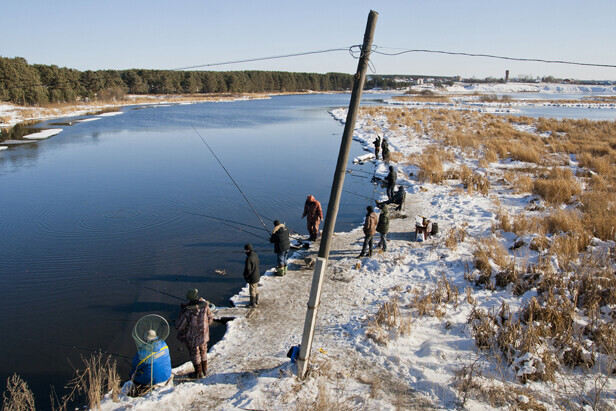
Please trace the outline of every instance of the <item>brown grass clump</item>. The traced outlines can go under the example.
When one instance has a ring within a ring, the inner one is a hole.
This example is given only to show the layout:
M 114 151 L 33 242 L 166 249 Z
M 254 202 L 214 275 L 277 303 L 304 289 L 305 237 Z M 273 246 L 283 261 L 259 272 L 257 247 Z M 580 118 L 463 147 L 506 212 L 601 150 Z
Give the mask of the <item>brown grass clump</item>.
M 445 175 L 442 162 L 440 158 L 437 154 L 432 153 L 428 154 L 425 154 L 417 158 L 417 165 L 420 169 L 419 174 L 419 178 L 421 181 L 433 183 L 440 183 L 444 181 Z
M 563 233 L 581 234 L 585 232 L 582 222 L 582 216 L 578 211 L 570 209 L 565 210 L 557 210 L 546 217 L 545 221 L 547 232 L 552 234 Z
M 32 392 L 25 381 L 20 378 L 17 374 L 14 374 L 7 379 L 6 388 L 5 392 L 3 394 L 3 403 L 2 410 L 11 411 L 26 411 L 35 410 L 35 400 Z
M 65 407 L 68 402 L 74 399 L 76 394 L 85 395 L 90 408 L 95 409 L 100 408 L 100 404 L 102 399 L 105 394 L 111 392 L 111 396 L 114 401 L 117 401 L 120 390 L 121 379 L 117 372 L 116 362 L 111 360 L 109 356 L 103 358 L 102 353 L 92 354 L 89 358 L 81 357 L 85 368 L 82 370 L 75 369 L 75 377 L 69 382 L 68 387 L 72 391 L 62 398 L 63 402 L 60 406 Z
M 448 249 L 455 250 L 457 247 L 457 245 L 465 241 L 465 240 L 468 235 L 464 227 L 452 227 L 445 238 L 445 244 Z
M 509 171 L 504 174 L 505 179 L 510 183 L 513 189 L 516 194 L 531 193 L 533 189 L 534 185 L 533 179 L 529 176 L 525 174 L 511 171 Z
M 450 282 L 445 275 L 442 275 L 433 289 L 427 292 L 421 291 L 417 289 L 412 289 L 413 296 L 412 301 L 409 306 L 419 316 L 433 316 L 439 318 L 446 314 L 446 305 L 452 303 L 454 307 L 457 307 L 459 294 L 458 288 Z
M 366 336 L 381 345 L 386 345 L 390 339 L 390 332 L 393 328 L 400 335 L 406 335 L 410 334 L 411 326 L 411 316 L 405 317 L 401 314 L 399 300 L 397 296 L 393 296 L 388 302 L 383 303 L 375 315 L 369 321 L 369 325 L 366 331 Z
M 582 220 L 584 227 L 590 231 L 595 236 L 603 240 L 612 240 L 616 239 L 616 192 L 597 191 L 588 192 L 581 196 L 581 207 L 583 214 Z
M 511 259 L 507 251 L 495 237 L 489 237 L 477 240 L 475 244 L 475 249 L 473 252 L 473 257 L 474 265 L 478 272 L 476 273 L 471 273 L 470 279 L 477 285 L 485 285 L 489 287 L 493 270 L 493 266 L 504 267 L 511 265 Z
M 553 168 L 546 177 L 542 177 L 535 180 L 533 189 L 533 193 L 542 196 L 548 203 L 555 204 L 567 204 L 571 202 L 573 196 L 581 194 L 581 188 L 573 176 L 569 169 L 563 169 Z

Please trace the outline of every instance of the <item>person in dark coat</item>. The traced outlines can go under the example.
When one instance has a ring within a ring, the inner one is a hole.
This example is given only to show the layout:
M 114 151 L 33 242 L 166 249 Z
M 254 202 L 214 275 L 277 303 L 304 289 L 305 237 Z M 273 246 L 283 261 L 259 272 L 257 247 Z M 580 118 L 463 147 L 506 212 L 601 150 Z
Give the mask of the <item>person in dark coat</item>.
M 396 184 L 397 178 L 397 174 L 393 166 L 389 166 L 389 174 L 386 176 L 385 180 L 387 189 L 387 195 L 390 203 L 391 201 L 392 203 L 394 196 L 394 191 Z
M 249 285 L 250 303 L 247 307 L 256 308 L 258 305 L 258 284 L 260 280 L 259 259 L 251 244 L 248 243 L 243 247 L 246 254 L 245 266 L 243 274 L 246 281 Z
M 375 157 L 377 161 L 379 158 L 380 151 L 381 145 L 381 137 L 378 133 L 377 136 L 373 143 L 375 148 Z
M 274 228 L 271 235 L 270 240 L 271 243 L 274 243 L 274 250 L 277 255 L 278 266 L 277 267 L 277 275 L 285 275 L 287 270 L 287 259 L 290 246 L 289 232 L 287 228 L 278 220 L 274 220 Z
M 378 223 L 378 218 L 372 207 L 369 206 L 366 208 L 367 212 L 364 223 L 363 230 L 365 236 L 363 245 L 362 250 L 358 258 L 364 257 L 368 248 L 369 248 L 368 254 L 369 258 L 372 254 L 373 244 L 373 237 L 376 231 L 377 221 Z
M 388 162 L 389 160 L 389 156 L 390 152 L 389 149 L 389 145 L 386 139 L 384 137 L 383 140 L 381 144 L 382 150 L 382 157 L 383 161 Z
M 393 200 L 392 202 L 397 205 L 396 210 L 396 211 L 400 211 L 403 207 L 405 202 L 406 196 L 406 192 L 403 185 L 399 185 L 397 190 L 394 195 Z
M 191 361 L 195 370 L 193 377 L 198 378 L 204 378 L 207 371 L 207 344 L 209 341 L 209 327 L 214 318 L 207 301 L 199 296 L 198 289 L 189 289 L 186 295 L 188 302 L 181 305 L 181 311 L 175 325 L 178 340 L 185 343 L 188 349 Z
M 319 227 L 320 223 L 323 218 L 322 208 L 320 202 L 317 201 L 313 195 L 309 195 L 306 200 L 303 213 L 302 218 L 307 217 L 307 228 L 310 235 L 309 241 L 316 241 L 319 233 Z
M 389 219 L 388 208 L 385 204 L 381 207 L 381 212 L 379 215 L 378 222 L 376 227 L 376 231 L 380 233 L 380 240 L 376 248 L 382 248 L 383 251 L 387 251 L 386 235 L 389 229 Z
M 168 346 L 164 341 L 159 340 L 155 330 L 149 330 L 143 337 L 143 341 L 147 343 L 142 346 L 135 355 L 132 360 L 132 367 L 130 374 L 134 387 L 128 394 L 132 396 L 139 396 L 149 391 L 154 385 L 162 385 L 171 378 L 172 370 Z

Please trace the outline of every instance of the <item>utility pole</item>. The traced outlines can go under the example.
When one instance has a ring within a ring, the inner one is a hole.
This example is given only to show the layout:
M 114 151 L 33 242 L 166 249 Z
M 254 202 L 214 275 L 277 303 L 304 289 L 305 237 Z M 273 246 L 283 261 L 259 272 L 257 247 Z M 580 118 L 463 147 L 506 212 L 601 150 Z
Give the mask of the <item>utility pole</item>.
M 320 300 L 324 275 L 327 265 L 342 190 L 343 186 L 352 138 L 366 75 L 378 13 L 371 10 L 369 14 L 360 56 L 357 72 L 354 77 L 354 84 L 343 134 L 333 182 L 318 255 L 314 270 L 303 334 L 298 361 L 298 378 L 303 379 L 306 375 L 316 323 L 317 310 L 320 304 Z

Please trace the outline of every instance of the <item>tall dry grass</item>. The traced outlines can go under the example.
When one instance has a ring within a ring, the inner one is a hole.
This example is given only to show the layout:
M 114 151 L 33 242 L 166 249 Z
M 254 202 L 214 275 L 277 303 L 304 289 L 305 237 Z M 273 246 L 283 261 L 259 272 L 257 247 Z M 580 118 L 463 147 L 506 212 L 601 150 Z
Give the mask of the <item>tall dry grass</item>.
M 14 374 L 7 379 L 6 388 L 5 392 L 3 394 L 3 400 L 2 411 L 28 411 L 35 410 L 35 400 L 32 392 L 25 381 L 20 378 L 17 374 Z

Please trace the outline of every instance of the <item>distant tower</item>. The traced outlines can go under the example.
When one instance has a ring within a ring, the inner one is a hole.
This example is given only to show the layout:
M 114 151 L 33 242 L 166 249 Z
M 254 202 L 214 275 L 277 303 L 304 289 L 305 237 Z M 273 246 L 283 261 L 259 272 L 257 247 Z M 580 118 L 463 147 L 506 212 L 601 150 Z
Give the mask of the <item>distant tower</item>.
M 509 76 L 509 70 L 506 70 L 505 75 L 505 82 L 508 82 Z

